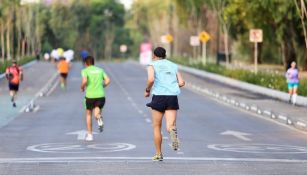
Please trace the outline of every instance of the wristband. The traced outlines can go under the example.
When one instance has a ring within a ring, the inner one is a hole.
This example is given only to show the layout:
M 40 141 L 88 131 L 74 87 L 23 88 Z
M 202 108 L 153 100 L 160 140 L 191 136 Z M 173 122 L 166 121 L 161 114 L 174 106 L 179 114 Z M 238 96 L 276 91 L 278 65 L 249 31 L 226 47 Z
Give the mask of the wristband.
M 150 91 L 150 89 L 146 88 L 145 90 L 148 94 Z

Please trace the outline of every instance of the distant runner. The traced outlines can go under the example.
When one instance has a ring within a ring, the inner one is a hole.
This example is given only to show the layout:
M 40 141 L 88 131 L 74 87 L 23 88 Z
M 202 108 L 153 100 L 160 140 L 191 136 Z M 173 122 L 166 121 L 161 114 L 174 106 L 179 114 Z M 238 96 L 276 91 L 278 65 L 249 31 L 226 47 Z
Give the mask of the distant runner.
M 66 61 L 65 57 L 61 57 L 59 62 L 57 66 L 58 67 L 58 71 L 60 75 L 61 87 L 63 89 L 65 89 L 67 85 L 67 79 L 70 68 L 70 64 Z
M 22 68 L 21 68 L 17 65 L 17 61 L 15 60 L 13 60 L 12 63 L 12 65 L 6 69 L 6 77 L 8 81 L 10 94 L 11 98 L 11 100 L 13 107 L 16 107 L 16 101 L 15 103 L 17 93 L 19 89 L 19 85 L 23 78 L 23 73 Z
M 89 55 L 88 51 L 84 50 L 83 49 L 80 53 L 80 56 L 82 60 L 83 64 L 84 64 L 86 57 L 90 56 Z
M 84 140 L 88 141 L 92 141 L 93 139 L 92 128 L 92 112 L 94 109 L 94 115 L 98 123 L 99 129 L 101 133 L 103 130 L 104 123 L 103 122 L 102 113 L 102 109 L 105 103 L 105 96 L 104 87 L 108 86 L 110 84 L 110 80 L 104 70 L 95 66 L 94 65 L 94 59 L 92 56 L 88 56 L 85 60 L 85 68 L 81 71 L 82 79 L 81 89 L 82 93 L 85 89 L 86 91 L 85 101 L 86 111 L 86 115 L 87 129 L 88 133 L 86 139 Z
M 299 72 L 297 68 L 296 62 L 294 60 L 291 64 L 291 67 L 287 70 L 286 75 L 288 86 L 289 95 L 290 95 L 289 99 L 289 103 L 292 103 L 294 105 L 296 104 L 297 94 L 297 92 L 299 84 Z
M 172 143 L 172 148 L 176 151 L 179 147 L 179 141 L 177 136 L 176 119 L 177 111 L 179 107 L 177 95 L 181 94 L 180 93 L 180 88 L 178 87 L 182 87 L 186 84 L 179 72 L 177 65 L 166 59 L 166 51 L 163 47 L 159 47 L 154 50 L 153 62 L 149 65 L 148 70 L 148 76 L 147 85 L 145 91 L 145 97 L 149 97 L 151 91 L 152 97 L 152 101 L 146 105 L 152 108 L 152 116 L 154 135 L 154 142 L 156 149 L 156 155 L 151 159 L 154 161 L 162 161 L 163 157 L 161 149 L 162 139 L 161 130 L 163 115 L 165 115 L 166 121 L 166 127 L 168 132 L 169 132 Z

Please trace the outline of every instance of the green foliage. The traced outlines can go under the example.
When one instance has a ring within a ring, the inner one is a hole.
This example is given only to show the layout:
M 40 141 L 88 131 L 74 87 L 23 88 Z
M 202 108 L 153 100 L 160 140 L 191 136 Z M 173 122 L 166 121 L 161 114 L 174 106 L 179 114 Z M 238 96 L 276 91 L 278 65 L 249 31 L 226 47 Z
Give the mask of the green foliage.
M 223 66 L 214 64 L 210 64 L 204 65 L 200 63 L 196 64 L 190 64 L 188 60 L 186 59 L 179 58 L 175 59 L 171 59 L 179 64 L 180 64 L 193 67 L 199 69 L 225 76 L 231 78 L 235 79 L 249 83 L 277 90 L 285 92 L 287 92 L 287 84 L 286 79 L 284 76 L 277 74 L 268 73 L 260 72 L 257 74 L 252 73 L 251 71 L 245 70 L 235 70 L 227 69 Z M 300 95 L 307 96 L 307 79 L 302 79 L 300 82 L 299 92 L 298 92 Z
M 12 60 L 5 60 L 5 61 L 0 63 L 0 74 L 4 73 L 7 67 L 11 65 L 12 64 Z M 35 57 L 31 56 L 28 56 L 23 58 L 19 60 L 18 61 L 18 65 L 23 65 L 31 61 L 35 60 Z

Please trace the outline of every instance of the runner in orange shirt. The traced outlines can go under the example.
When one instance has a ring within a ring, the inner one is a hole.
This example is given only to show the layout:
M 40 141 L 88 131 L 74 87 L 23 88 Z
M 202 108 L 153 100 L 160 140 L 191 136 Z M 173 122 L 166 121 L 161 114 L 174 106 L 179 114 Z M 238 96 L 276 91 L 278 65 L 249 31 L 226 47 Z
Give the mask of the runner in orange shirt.
M 9 88 L 11 99 L 11 101 L 13 105 L 13 107 L 16 107 L 16 103 L 15 102 L 17 93 L 19 89 L 19 85 L 22 80 L 23 76 L 23 73 L 21 68 L 17 65 L 17 61 L 15 60 L 13 60 L 12 63 L 12 65 L 7 68 L 6 71 L 6 77 L 9 83 Z
M 67 84 L 67 79 L 66 81 L 69 72 L 70 66 L 70 64 L 66 61 L 65 57 L 61 57 L 59 62 L 57 66 L 58 67 L 58 71 L 60 75 L 61 87 L 63 89 L 65 89 Z

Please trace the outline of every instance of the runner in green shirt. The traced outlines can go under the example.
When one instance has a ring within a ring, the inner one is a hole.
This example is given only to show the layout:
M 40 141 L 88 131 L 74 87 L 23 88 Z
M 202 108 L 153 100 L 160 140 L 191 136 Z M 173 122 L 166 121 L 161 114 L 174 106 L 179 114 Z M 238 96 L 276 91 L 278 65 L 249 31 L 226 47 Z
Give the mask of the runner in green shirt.
M 105 96 L 104 87 L 108 86 L 110 84 L 110 80 L 104 70 L 98 67 L 94 66 L 94 58 L 91 56 L 89 56 L 85 58 L 85 68 L 81 71 L 82 79 L 81 90 L 83 93 L 85 89 L 86 91 L 85 101 L 86 109 L 86 117 L 87 127 L 88 135 L 87 133 L 86 141 L 93 141 L 92 126 L 92 112 L 94 109 L 94 115 L 98 123 L 100 132 L 104 131 L 103 130 L 102 109 L 105 103 Z

